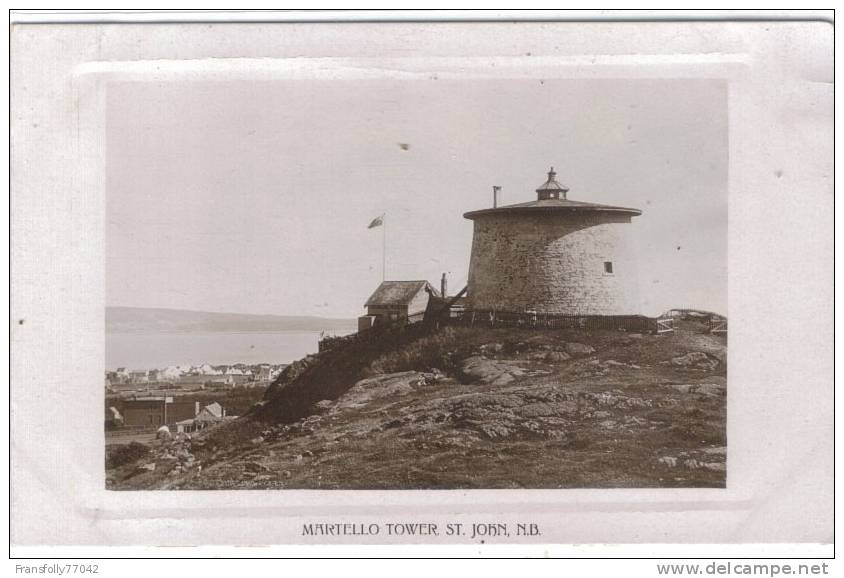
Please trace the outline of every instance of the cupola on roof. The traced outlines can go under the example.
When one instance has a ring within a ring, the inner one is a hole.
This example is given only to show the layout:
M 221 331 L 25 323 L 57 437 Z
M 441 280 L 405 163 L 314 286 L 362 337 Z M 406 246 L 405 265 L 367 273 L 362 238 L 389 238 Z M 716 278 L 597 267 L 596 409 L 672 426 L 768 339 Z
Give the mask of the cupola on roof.
M 556 181 L 556 173 L 553 167 L 550 168 L 546 182 L 541 185 L 536 191 L 538 194 L 538 200 L 557 199 L 566 199 L 566 194 L 569 189 Z

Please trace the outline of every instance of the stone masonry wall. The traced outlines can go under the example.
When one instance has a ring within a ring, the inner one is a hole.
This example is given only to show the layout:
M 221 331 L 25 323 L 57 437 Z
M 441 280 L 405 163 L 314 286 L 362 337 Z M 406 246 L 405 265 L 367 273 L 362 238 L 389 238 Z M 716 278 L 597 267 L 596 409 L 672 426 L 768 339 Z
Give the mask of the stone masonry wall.
M 469 275 L 468 303 L 472 309 L 519 312 L 527 310 L 550 313 L 586 315 L 627 315 L 639 313 L 635 253 L 632 246 L 630 216 L 609 213 L 567 214 L 536 214 L 512 213 L 476 217 Z M 613 274 L 607 274 L 604 270 L 604 261 L 613 262 Z

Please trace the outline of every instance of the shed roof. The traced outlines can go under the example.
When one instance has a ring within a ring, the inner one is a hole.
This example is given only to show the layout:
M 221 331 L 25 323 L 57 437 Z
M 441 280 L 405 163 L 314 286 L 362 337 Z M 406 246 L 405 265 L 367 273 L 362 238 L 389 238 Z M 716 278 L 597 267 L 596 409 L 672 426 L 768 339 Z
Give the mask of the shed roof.
M 222 417 L 222 408 L 220 404 L 216 402 L 206 405 L 203 409 L 203 411 L 207 411 L 210 414 L 215 417 Z
M 376 290 L 369 298 L 365 304 L 367 306 L 405 305 L 409 304 L 418 293 L 426 288 L 438 297 L 439 293 L 428 281 L 422 280 L 414 281 L 383 281 Z

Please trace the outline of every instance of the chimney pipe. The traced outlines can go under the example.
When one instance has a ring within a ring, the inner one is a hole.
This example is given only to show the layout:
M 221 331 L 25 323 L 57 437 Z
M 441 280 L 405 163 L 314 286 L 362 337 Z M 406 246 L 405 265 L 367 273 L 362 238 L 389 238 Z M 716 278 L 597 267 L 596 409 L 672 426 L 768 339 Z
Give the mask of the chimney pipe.
M 445 272 L 442 274 L 441 283 L 441 295 L 444 299 L 447 295 L 447 275 Z
M 498 204 L 498 200 L 501 189 L 501 187 L 499 186 L 493 186 L 493 208 L 497 208 Z

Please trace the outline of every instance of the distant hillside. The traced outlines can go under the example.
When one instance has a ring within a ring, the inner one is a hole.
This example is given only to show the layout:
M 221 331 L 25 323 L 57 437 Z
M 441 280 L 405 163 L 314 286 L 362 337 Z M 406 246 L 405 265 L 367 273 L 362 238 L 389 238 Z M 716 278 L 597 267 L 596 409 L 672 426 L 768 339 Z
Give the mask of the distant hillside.
M 259 332 L 282 331 L 315 331 L 345 329 L 352 330 L 356 329 L 356 319 L 336 319 L 302 316 L 287 316 L 222 313 L 169 309 L 122 307 L 106 307 L 106 333 L 147 332 Z

